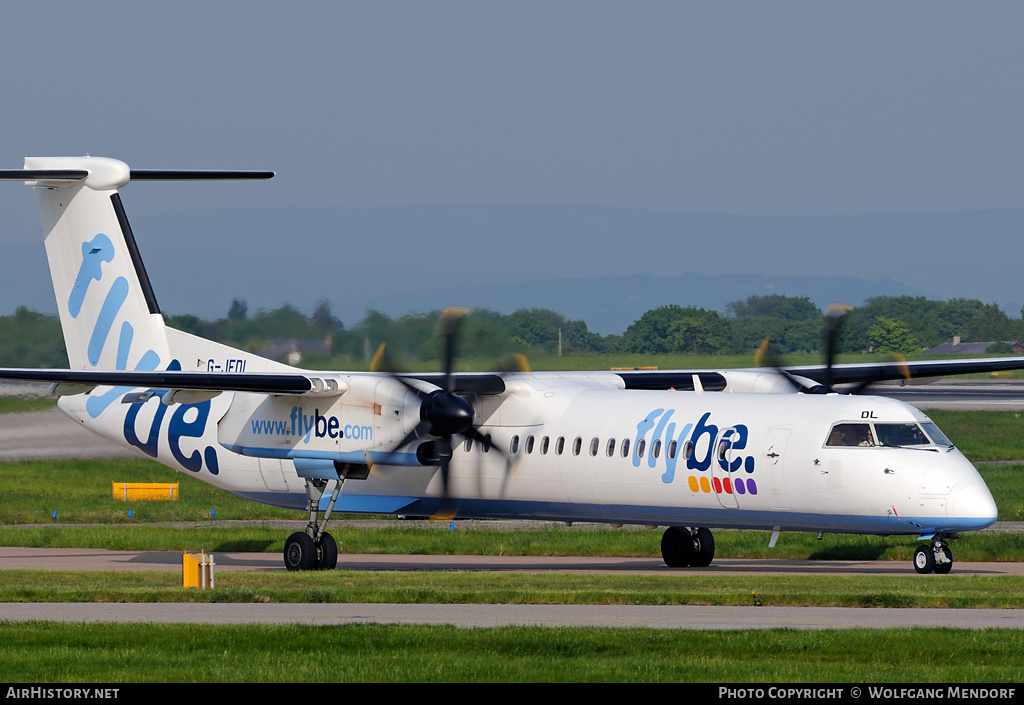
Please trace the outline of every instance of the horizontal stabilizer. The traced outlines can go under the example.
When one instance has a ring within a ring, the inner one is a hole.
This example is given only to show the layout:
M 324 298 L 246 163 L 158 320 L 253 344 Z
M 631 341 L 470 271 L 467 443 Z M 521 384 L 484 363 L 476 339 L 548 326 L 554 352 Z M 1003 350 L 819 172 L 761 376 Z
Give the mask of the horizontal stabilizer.
M 36 181 L 73 182 L 85 180 L 88 176 L 89 172 L 85 170 L 69 169 L 21 169 L 9 170 L 0 170 L 0 181 Z
M 260 180 L 269 179 L 276 175 L 274 171 L 246 171 L 202 170 L 141 170 L 131 169 L 131 180 L 162 181 L 193 180 Z
M 227 180 L 263 180 L 272 178 L 276 173 L 272 171 L 236 171 L 214 170 L 141 170 L 131 169 L 130 180 L 141 181 Z M 73 182 L 84 181 L 89 175 L 88 170 L 74 169 L 9 169 L 0 171 L 0 181 L 12 181 Z

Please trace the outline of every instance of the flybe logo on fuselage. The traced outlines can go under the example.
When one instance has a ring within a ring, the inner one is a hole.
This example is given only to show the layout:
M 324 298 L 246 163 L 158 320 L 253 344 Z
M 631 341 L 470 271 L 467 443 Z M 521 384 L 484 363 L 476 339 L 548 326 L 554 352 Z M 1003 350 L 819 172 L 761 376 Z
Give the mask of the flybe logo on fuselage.
M 343 424 L 338 416 L 322 414 L 317 407 L 312 414 L 305 414 L 301 407 L 293 406 L 286 419 L 250 419 L 251 430 L 254 435 L 269 435 L 302 438 L 304 443 L 308 444 L 313 436 L 317 438 L 346 439 L 373 441 L 373 425 Z
M 749 432 L 746 425 L 736 424 L 723 430 L 711 422 L 711 412 L 704 413 L 696 423 L 691 422 L 684 424 L 677 434 L 678 425 L 672 420 L 675 410 L 655 409 L 637 424 L 637 434 L 633 444 L 632 461 L 634 467 L 640 467 L 645 461 L 652 470 L 662 463 L 666 466 L 661 480 L 668 485 L 675 480 L 678 463 L 683 459 L 686 470 L 693 471 L 686 480 L 692 491 L 757 495 L 757 484 L 751 475 L 756 467 L 754 457 L 737 452 L 746 449 Z M 706 474 L 712 467 L 712 463 L 717 463 L 719 469 L 728 475 L 721 478 Z

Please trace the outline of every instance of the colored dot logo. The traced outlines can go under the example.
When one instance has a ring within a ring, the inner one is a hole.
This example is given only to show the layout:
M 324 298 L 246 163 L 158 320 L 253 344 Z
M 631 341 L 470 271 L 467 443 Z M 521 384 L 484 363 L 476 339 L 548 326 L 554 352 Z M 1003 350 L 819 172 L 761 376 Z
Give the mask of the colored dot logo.
M 705 476 L 698 477 L 691 475 L 688 479 L 688 485 L 690 490 L 695 493 L 700 492 L 709 493 L 724 494 L 757 495 L 757 486 L 753 478 L 744 479 L 740 478 L 733 480 L 729 478 L 721 479 L 715 477 L 710 479 Z

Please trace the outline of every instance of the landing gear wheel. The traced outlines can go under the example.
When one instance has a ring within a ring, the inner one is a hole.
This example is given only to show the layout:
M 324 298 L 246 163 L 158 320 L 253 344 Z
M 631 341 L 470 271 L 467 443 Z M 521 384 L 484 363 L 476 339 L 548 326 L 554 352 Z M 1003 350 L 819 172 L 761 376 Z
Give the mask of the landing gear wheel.
M 922 545 L 917 547 L 914 553 L 913 560 L 915 571 L 921 574 L 925 574 L 932 573 L 936 568 L 936 563 L 933 549 L 929 546 Z
M 328 533 L 324 533 L 321 537 L 320 543 L 317 546 L 317 563 L 316 568 L 319 570 L 335 570 L 338 558 L 338 549 L 335 539 Z
M 286 568 L 290 571 L 301 571 L 310 570 L 317 566 L 318 554 L 317 548 L 312 538 L 304 532 L 294 532 L 286 541 L 284 551 L 284 560 Z
M 345 478 L 355 471 L 354 477 L 364 478 L 359 472 L 360 468 L 349 464 L 340 465 L 335 462 L 338 477 L 326 509 L 321 515 L 320 506 L 328 481 L 320 478 L 307 478 L 304 483 L 308 501 L 309 521 L 306 531 L 293 533 L 285 543 L 284 558 L 286 568 L 290 571 L 323 570 L 334 570 L 337 564 L 338 552 L 336 540 L 325 531 L 326 526 L 341 491 Z
M 947 574 L 951 571 L 953 564 L 953 554 L 948 546 L 944 545 L 937 549 L 939 552 L 940 550 L 946 560 L 940 560 L 937 556 L 935 559 L 934 572 L 937 574 Z
M 708 528 L 700 527 L 694 534 L 694 539 L 696 551 L 695 559 L 690 564 L 695 567 L 707 567 L 713 560 L 715 552 L 715 545 L 712 533 Z
M 684 527 L 670 527 L 664 532 L 661 543 L 661 549 L 664 562 L 670 567 L 685 567 L 691 564 L 696 557 L 696 552 L 693 537 L 688 529 Z

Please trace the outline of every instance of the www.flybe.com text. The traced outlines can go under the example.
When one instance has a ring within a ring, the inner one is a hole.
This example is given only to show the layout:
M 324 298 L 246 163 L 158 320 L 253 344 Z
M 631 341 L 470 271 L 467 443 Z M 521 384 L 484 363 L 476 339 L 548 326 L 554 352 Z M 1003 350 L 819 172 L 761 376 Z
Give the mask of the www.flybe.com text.
M 307 444 L 311 437 L 336 439 L 345 438 L 359 440 L 373 440 L 373 427 L 369 425 L 342 424 L 337 416 L 320 414 L 319 409 L 314 409 L 314 413 L 310 415 L 304 414 L 300 407 L 292 407 L 289 417 L 285 419 L 250 419 L 252 434 L 303 437 Z

